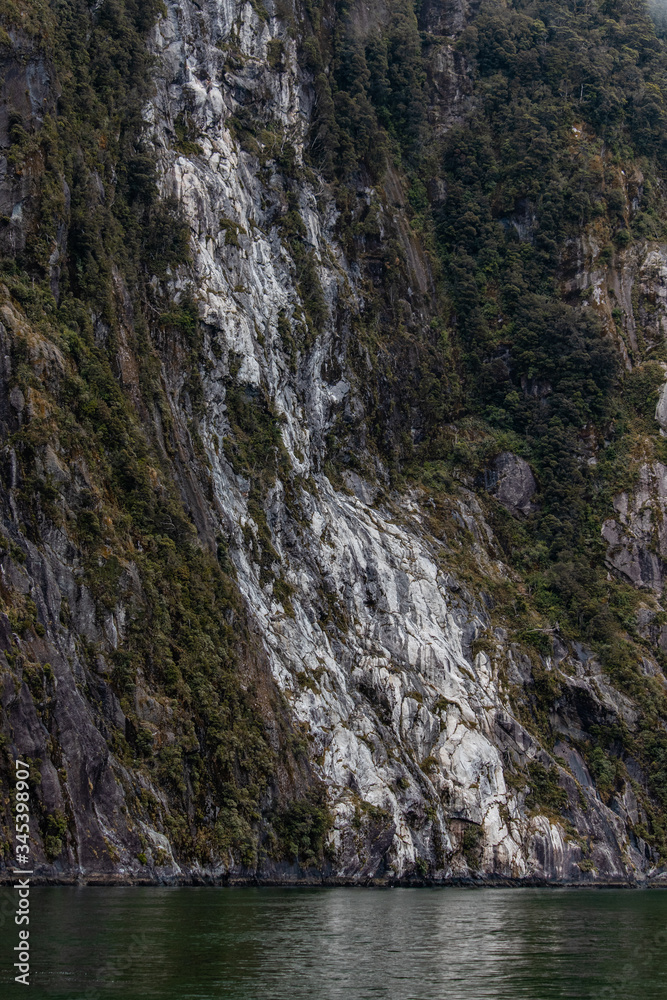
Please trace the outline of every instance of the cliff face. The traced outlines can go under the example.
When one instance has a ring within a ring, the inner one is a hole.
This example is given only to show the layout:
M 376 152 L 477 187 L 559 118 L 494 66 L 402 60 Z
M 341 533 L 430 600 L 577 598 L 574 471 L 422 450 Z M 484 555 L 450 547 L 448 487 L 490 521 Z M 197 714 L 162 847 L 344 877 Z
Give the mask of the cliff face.
M 416 178 L 406 146 L 400 159 L 390 125 L 373 125 L 364 94 L 380 79 L 373 53 L 390 21 L 388 88 L 420 44 L 419 77 L 402 83 L 404 106 L 422 89 L 421 127 L 439 143 L 476 108 L 476 67 L 461 41 L 477 25 L 467 4 L 428 4 L 416 20 L 411 7 L 353 6 L 350 10 L 170 1 L 151 26 L 131 22 L 150 60 L 125 181 L 122 141 L 111 163 L 112 129 L 96 122 L 95 148 L 59 158 L 42 134 L 73 108 L 61 96 L 57 27 L 43 38 L 9 22 L 3 80 L 11 119 L 0 136 L 10 157 L 2 186 L 6 250 L 19 256 L 2 289 L 2 688 L 4 753 L 33 761 L 37 851 L 43 876 L 151 878 L 227 877 L 454 878 L 474 875 L 576 881 L 633 881 L 660 876 L 661 800 L 650 770 L 662 750 L 647 745 L 645 688 L 661 706 L 664 467 L 645 442 L 632 453 L 638 477 L 607 497 L 595 529 L 602 562 L 645 592 L 631 607 L 623 641 L 634 642 L 634 688 L 604 660 L 605 648 L 557 620 L 510 557 L 515 538 L 547 502 L 518 437 L 506 434 L 486 450 L 481 473 L 458 440 L 481 441 L 485 432 L 462 402 L 447 410 L 467 377 L 456 341 L 459 320 L 426 213 L 447 214 L 448 181 L 436 167 Z M 645 238 L 604 263 L 587 227 L 563 249 L 556 295 L 588 297 L 622 370 L 645 372 L 653 416 L 663 371 L 649 350 L 663 339 L 663 245 Z M 500 225 L 529 244 L 539 216 L 521 199 Z M 604 461 L 604 433 L 589 422 L 576 437 L 583 465 Z M 48 211 L 53 215 L 35 291 L 27 250 Z M 103 303 L 76 260 L 84 241 L 108 292 Z M 370 132 L 360 167 L 339 166 L 364 129 Z M 527 380 L 526 399 L 550 395 L 548 383 Z M 328 162 L 328 130 L 336 126 L 338 167 Z M 35 149 L 13 157 L 19 127 Z M 113 104 L 113 75 L 93 85 Z M 94 39 L 123 36 L 113 18 Z M 662 396 L 650 434 L 659 441 Z M 105 231 L 99 250 L 86 226 Z

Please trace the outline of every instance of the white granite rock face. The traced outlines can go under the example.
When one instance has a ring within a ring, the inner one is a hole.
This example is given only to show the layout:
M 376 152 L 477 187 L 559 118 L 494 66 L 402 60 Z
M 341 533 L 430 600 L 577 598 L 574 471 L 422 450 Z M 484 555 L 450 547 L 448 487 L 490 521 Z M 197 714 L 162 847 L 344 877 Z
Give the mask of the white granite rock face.
M 472 868 L 506 876 L 574 877 L 582 846 L 546 817 L 526 813 L 525 792 L 507 787 L 503 760 L 553 762 L 512 715 L 498 667 L 513 656 L 497 639 L 498 656 L 470 648 L 488 625 L 484 606 L 442 568 L 442 540 L 432 537 L 419 495 L 396 497 L 374 506 L 375 486 L 350 473 L 348 490 L 335 489 L 322 471 L 325 435 L 343 408 L 360 409 L 357 387 L 364 371 L 345 369 L 330 382 L 326 376 L 326 359 L 346 363 L 338 342 L 341 315 L 349 323 L 365 304 L 356 279 L 333 235 L 334 209 L 322 179 L 311 173 L 299 190 L 299 210 L 316 257 L 330 319 L 313 345 L 293 357 L 278 330 L 281 313 L 298 329 L 302 309 L 295 266 L 276 226 L 287 207 L 287 182 L 273 160 L 259 161 L 270 135 L 258 134 L 255 152 L 244 151 L 234 137 L 232 118 L 247 101 L 259 99 L 273 134 L 292 145 L 300 163 L 313 94 L 297 62 L 295 44 L 279 20 L 261 21 L 252 5 L 222 0 L 170 0 L 153 38 L 158 61 L 157 94 L 148 112 L 161 158 L 163 192 L 178 197 L 190 225 L 194 261 L 192 274 L 210 354 L 202 376 L 207 406 L 201 430 L 220 522 L 227 535 L 240 586 L 257 623 L 277 681 L 309 739 L 312 760 L 328 788 L 336 823 L 331 835 L 335 875 L 356 876 L 429 870 L 442 876 L 464 875 Z M 248 507 L 249 482 L 234 473 L 219 443 L 231 432 L 224 399 L 232 379 L 247 392 L 264 392 L 282 419 L 282 437 L 292 468 L 291 484 L 277 480 L 264 505 L 279 564 L 272 567 L 291 593 L 281 604 L 263 578 L 249 538 L 259 538 L 260 526 Z M 621 823 L 590 788 L 588 823 L 612 831 L 601 837 L 609 877 L 622 877 L 643 863 L 629 847 Z M 498 577 L 505 571 L 485 552 L 492 539 L 472 495 L 452 501 L 456 516 L 476 538 L 471 555 Z M 175 127 L 184 115 L 201 153 L 178 153 Z M 267 43 L 279 39 L 284 47 L 283 69 L 269 68 Z M 167 380 L 175 412 L 187 371 Z M 576 798 L 577 782 L 561 767 L 561 777 Z

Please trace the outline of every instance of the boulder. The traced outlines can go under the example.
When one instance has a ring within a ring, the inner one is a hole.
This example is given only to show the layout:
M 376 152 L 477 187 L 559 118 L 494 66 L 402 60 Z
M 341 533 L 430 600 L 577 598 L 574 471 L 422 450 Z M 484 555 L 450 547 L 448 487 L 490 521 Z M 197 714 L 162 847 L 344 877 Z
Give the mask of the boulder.
M 529 465 L 524 459 L 510 452 L 506 451 L 498 455 L 493 464 L 492 481 L 492 491 L 500 503 L 511 513 L 515 516 L 528 515 L 534 510 L 536 505 L 531 501 L 537 489 L 537 485 Z
M 667 571 L 667 467 L 660 462 L 646 463 L 640 468 L 637 484 L 631 492 L 620 493 L 614 498 L 613 505 L 616 516 L 605 521 L 602 527 L 602 535 L 608 545 L 606 560 L 609 567 L 624 577 L 636 587 L 647 587 L 657 592 L 662 592 Z

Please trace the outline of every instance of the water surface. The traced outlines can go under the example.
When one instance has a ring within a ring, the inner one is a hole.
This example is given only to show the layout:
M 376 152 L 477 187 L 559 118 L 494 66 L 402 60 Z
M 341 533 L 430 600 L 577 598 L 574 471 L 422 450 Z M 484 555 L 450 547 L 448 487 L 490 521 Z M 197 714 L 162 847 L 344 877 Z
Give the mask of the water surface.
M 17 941 L 17 928 L 6 918 L 0 933 L 0 996 L 58 1000 L 253 1000 L 484 1000 L 550 1000 L 556 998 L 635 1000 L 667 1000 L 667 892 L 620 890 L 465 889 L 59 888 L 31 890 L 31 989 L 13 983 L 10 952 Z M 0 890 L 0 912 L 5 911 L 12 890 Z

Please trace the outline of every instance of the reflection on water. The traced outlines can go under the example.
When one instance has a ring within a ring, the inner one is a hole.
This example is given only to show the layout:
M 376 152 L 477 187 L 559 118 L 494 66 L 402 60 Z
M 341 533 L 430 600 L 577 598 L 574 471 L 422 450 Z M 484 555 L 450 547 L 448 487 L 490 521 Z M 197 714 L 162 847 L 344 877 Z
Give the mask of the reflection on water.
M 366 889 L 50 888 L 31 891 L 32 1000 L 104 1000 L 113 996 L 129 1000 L 366 1000 L 483 1000 L 573 998 L 577 1000 L 667 1000 L 667 892 L 618 890 Z M 20 985 L 12 983 L 10 951 L 17 942 L 17 928 L 7 921 L 1 931 L 0 996 L 19 995 Z M 11 897 L 11 890 L 0 890 L 0 897 Z

